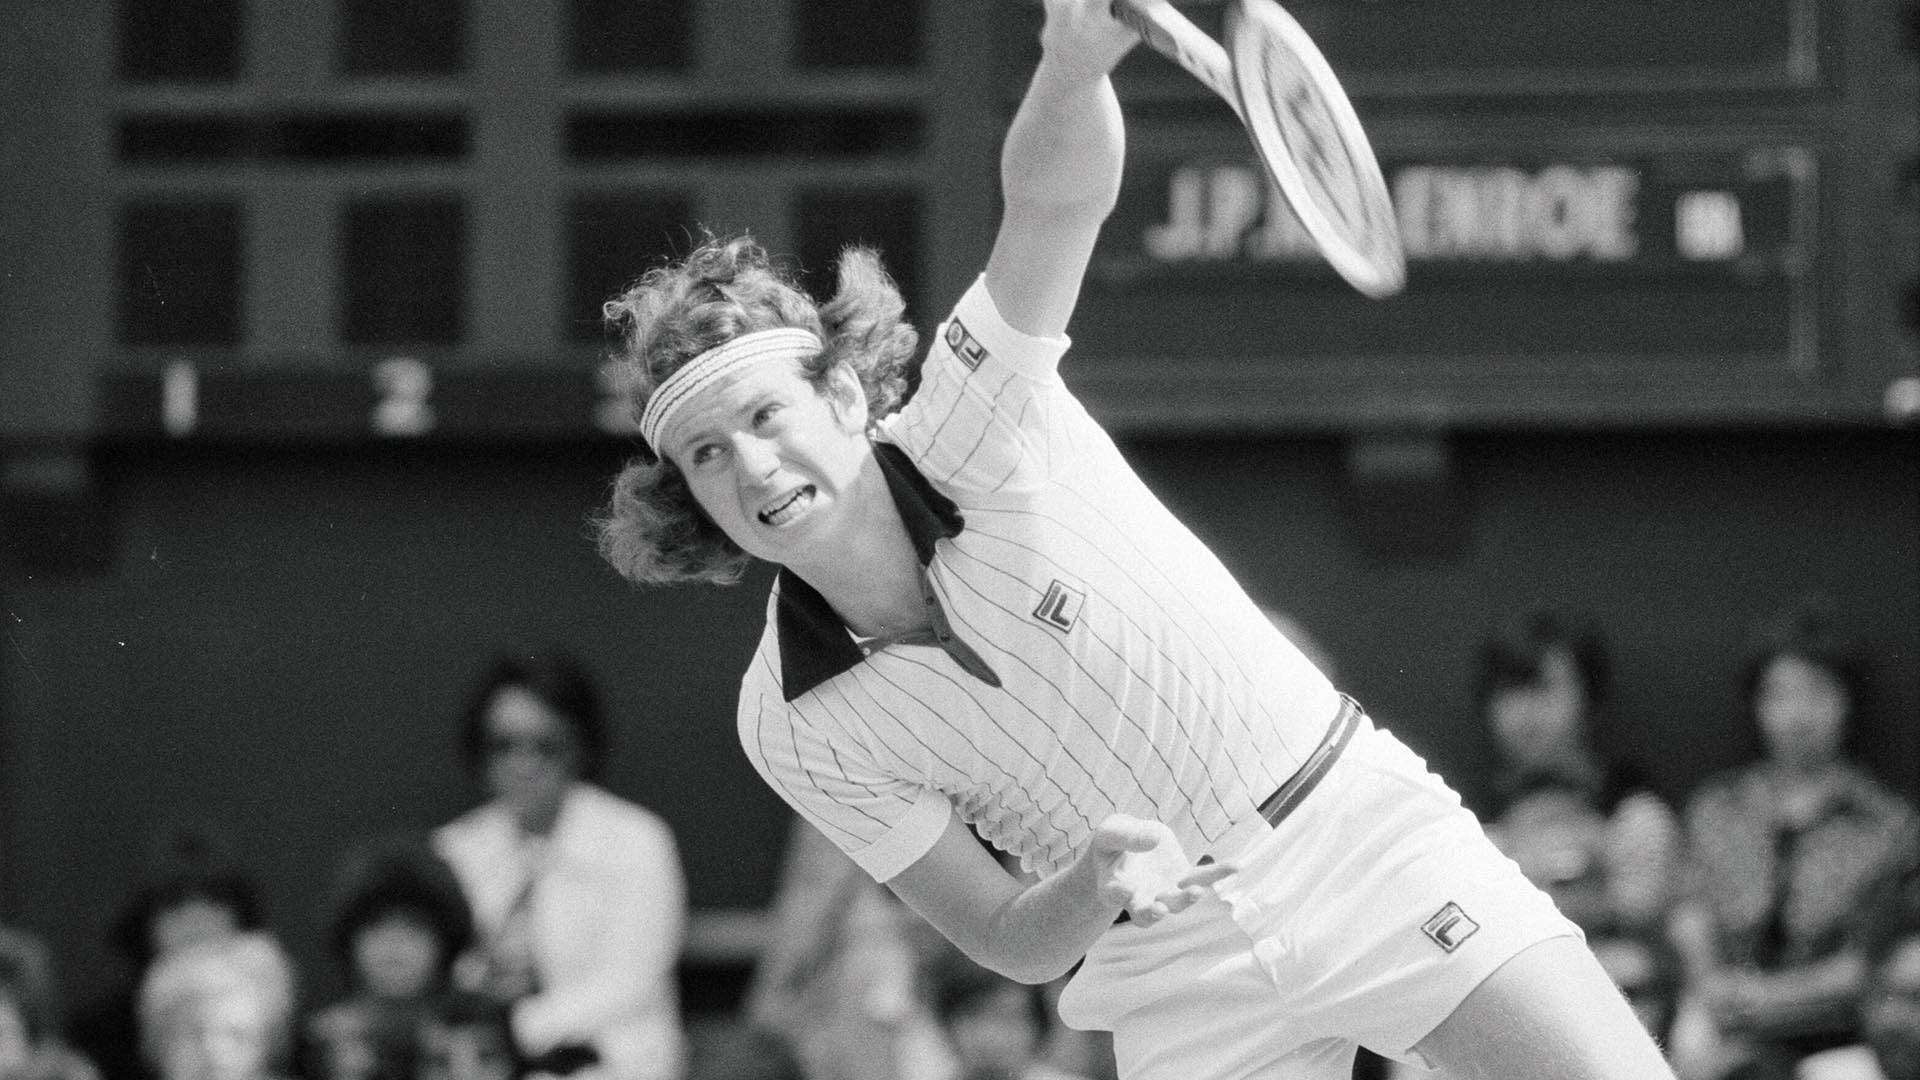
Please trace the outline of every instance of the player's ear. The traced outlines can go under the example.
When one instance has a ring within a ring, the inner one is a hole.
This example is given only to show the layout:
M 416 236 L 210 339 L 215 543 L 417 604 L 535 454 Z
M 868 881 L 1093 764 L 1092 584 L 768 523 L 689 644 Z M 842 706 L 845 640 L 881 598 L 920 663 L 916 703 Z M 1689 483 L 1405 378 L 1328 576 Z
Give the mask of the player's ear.
M 836 416 L 848 431 L 866 431 L 869 419 L 869 406 L 865 389 L 857 373 L 850 364 L 842 362 L 834 365 L 827 373 L 825 392 Z

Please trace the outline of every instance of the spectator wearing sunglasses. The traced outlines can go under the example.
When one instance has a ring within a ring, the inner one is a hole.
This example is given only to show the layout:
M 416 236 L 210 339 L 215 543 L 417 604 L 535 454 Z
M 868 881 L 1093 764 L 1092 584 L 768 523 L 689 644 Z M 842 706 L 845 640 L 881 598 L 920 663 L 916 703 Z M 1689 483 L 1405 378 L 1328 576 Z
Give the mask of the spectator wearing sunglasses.
M 463 745 L 467 762 L 486 793 L 486 802 L 434 832 L 433 845 L 454 869 L 473 911 L 478 942 L 455 968 L 456 983 L 508 1007 L 513 1037 L 531 1075 L 572 1076 L 580 1080 L 677 1080 L 684 1070 L 685 1042 L 674 979 L 688 914 L 685 883 L 674 837 L 661 818 L 597 784 L 608 748 L 599 690 L 586 670 L 571 655 L 550 651 L 500 654 L 483 672 L 464 712 Z

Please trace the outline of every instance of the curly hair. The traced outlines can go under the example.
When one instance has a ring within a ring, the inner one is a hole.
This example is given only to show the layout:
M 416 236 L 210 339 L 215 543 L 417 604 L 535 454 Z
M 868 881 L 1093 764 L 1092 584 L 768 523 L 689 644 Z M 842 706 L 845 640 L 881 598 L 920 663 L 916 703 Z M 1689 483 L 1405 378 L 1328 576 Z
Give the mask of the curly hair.
M 359 933 L 395 914 L 410 916 L 429 930 L 438 948 L 434 971 L 445 983 L 457 958 L 475 939 L 472 913 L 455 872 L 420 836 L 403 834 L 360 842 L 342 861 L 328 934 L 332 957 L 351 982 L 355 979 L 353 955 Z
M 919 335 L 904 319 L 905 301 L 873 250 L 857 246 L 844 249 L 837 264 L 837 289 L 832 299 L 818 305 L 749 235 L 722 240 L 710 236 L 681 263 L 655 268 L 603 308 L 604 318 L 620 339 L 615 354 L 627 405 L 636 419 L 659 384 L 697 356 L 742 334 L 784 327 L 811 330 L 826 344 L 821 354 L 803 364 L 803 376 L 825 393 L 830 372 L 844 364 L 860 379 L 873 421 L 889 415 L 903 404 Z M 701 581 L 724 584 L 739 580 L 751 559 L 699 507 L 680 469 L 650 448 L 627 463 L 613 484 L 609 504 L 594 523 L 600 553 L 626 578 L 641 585 Z

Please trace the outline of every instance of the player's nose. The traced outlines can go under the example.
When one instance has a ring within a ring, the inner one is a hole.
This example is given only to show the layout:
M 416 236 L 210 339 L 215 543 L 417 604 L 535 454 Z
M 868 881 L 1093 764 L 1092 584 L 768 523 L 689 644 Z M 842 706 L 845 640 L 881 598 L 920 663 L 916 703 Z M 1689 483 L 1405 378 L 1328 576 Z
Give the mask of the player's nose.
M 745 435 L 736 440 L 735 455 L 744 479 L 757 483 L 765 480 L 778 470 L 780 460 L 776 449 L 770 441 Z

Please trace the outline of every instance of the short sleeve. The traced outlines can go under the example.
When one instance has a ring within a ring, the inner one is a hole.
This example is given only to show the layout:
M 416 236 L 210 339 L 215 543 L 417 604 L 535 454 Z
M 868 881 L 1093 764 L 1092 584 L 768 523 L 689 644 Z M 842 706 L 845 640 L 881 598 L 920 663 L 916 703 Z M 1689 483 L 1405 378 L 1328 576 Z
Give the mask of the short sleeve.
M 938 330 L 923 369 L 921 384 L 911 401 L 884 424 L 886 437 L 902 447 L 931 481 L 959 489 L 991 492 L 1032 485 L 1045 477 L 1052 458 L 1051 436 L 1063 401 L 1075 405 L 1058 378 L 1058 365 L 1071 343 L 1067 337 L 1034 337 L 1007 325 L 988 293 L 983 279 L 977 280 Z
M 785 701 L 761 661 L 743 682 L 738 715 L 739 740 L 751 764 L 777 794 L 878 882 L 891 879 L 928 851 L 945 829 L 952 807 L 946 795 L 921 783 L 892 775 L 873 760 L 863 745 L 813 693 L 792 704 Z

